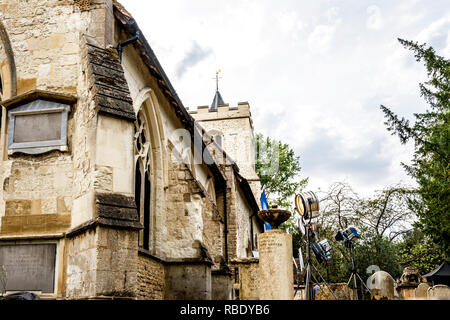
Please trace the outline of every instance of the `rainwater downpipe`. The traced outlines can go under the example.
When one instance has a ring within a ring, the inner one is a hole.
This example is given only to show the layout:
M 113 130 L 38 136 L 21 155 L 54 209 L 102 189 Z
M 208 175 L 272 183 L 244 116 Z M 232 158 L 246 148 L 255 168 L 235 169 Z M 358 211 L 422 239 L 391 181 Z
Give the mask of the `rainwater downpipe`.
M 254 235 L 253 221 L 253 217 L 258 213 L 254 212 L 250 217 L 250 227 L 251 239 L 251 243 L 252 251 L 254 251 L 255 250 Z
M 117 49 L 120 61 L 122 61 L 123 47 L 124 47 L 138 40 L 140 36 L 140 34 L 139 30 L 136 30 L 135 35 L 131 38 L 124 41 L 118 44 Z
M 224 186 L 224 193 L 223 197 L 224 201 L 224 227 L 225 247 L 225 262 L 227 265 L 229 261 L 228 248 L 228 233 L 227 208 L 227 185 L 225 181 Z

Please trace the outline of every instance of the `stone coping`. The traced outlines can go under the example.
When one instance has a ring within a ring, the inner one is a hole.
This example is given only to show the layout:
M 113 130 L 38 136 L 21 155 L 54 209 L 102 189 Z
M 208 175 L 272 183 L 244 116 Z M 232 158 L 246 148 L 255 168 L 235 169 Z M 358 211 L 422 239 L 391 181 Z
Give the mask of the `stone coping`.
M 237 258 L 230 261 L 231 264 L 246 264 L 259 263 L 259 258 Z
M 157 261 L 155 262 L 163 263 L 164 265 L 165 261 L 158 257 L 154 255 L 148 250 L 142 248 L 138 248 L 138 255 L 144 256 L 151 259 Z
M 176 265 L 181 264 L 179 265 L 188 264 L 194 264 L 192 265 L 199 264 L 214 265 L 214 263 L 208 260 L 207 260 L 200 258 L 182 258 L 178 259 L 168 259 L 163 262 L 167 265 Z
M 31 240 L 51 240 L 64 238 L 65 234 L 63 233 L 58 233 L 54 234 L 43 234 L 23 235 L 16 235 L 4 236 L 0 236 L 0 242 L 3 241 L 10 241 Z
M 76 96 L 64 93 L 60 93 L 42 90 L 32 90 L 0 102 L 5 108 L 10 108 L 18 105 L 22 105 L 27 103 L 33 101 L 40 99 L 49 101 L 71 105 L 75 103 L 78 99 Z

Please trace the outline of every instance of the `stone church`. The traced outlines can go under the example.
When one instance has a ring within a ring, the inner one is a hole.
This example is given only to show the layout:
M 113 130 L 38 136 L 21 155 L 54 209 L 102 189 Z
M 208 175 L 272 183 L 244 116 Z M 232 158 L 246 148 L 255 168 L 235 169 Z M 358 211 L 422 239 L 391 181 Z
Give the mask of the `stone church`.
M 263 231 L 263 224 L 256 215 L 259 209 L 260 182 L 255 172 L 253 130 L 249 104 L 245 102 L 232 107 L 225 103 L 217 90 L 213 103 L 190 111 L 184 107 L 148 42 L 133 18 L 120 3 L 110 0 L 0 0 L 0 74 L 1 78 L 0 199 L 0 291 L 8 293 L 23 291 L 34 292 L 44 299 L 233 299 L 233 284 L 236 280 L 234 260 L 250 258 L 257 249 L 257 235 Z

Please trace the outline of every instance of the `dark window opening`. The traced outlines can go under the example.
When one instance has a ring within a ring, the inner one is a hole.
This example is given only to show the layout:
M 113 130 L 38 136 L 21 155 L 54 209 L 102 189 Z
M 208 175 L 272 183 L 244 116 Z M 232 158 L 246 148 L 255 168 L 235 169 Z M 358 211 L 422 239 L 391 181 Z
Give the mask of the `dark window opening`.
M 148 153 L 151 149 L 148 144 L 148 140 L 146 136 L 146 124 L 140 114 L 138 114 L 135 130 L 135 151 L 137 158 L 135 173 L 135 199 L 140 223 L 145 227 L 139 233 L 139 247 L 149 251 L 150 245 L 150 228 L 151 206 L 151 182 L 150 167 L 148 161 L 149 157 Z
M 144 215 L 144 228 L 143 245 L 144 249 L 149 250 L 149 246 L 150 218 L 150 193 L 151 184 L 150 179 L 149 172 L 146 173 L 145 185 L 144 204 L 144 209 L 143 207 Z
M 141 199 L 141 173 L 139 160 L 136 164 L 135 175 L 135 199 L 137 211 L 140 220 L 141 216 L 141 205 L 140 207 Z M 141 242 L 139 238 L 139 243 Z

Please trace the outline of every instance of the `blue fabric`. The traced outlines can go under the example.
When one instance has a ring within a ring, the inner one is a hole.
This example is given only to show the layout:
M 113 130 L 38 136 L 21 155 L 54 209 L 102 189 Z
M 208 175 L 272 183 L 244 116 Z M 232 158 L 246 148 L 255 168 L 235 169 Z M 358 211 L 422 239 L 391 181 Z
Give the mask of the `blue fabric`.
M 262 210 L 268 210 L 268 204 L 267 199 L 265 194 L 265 190 L 263 190 L 260 200 L 261 202 L 261 206 Z M 264 231 L 270 230 L 272 228 L 271 225 L 266 222 L 264 222 Z
M 260 199 L 261 203 L 262 210 L 268 210 L 268 205 L 265 193 L 265 190 L 263 190 L 262 194 Z

